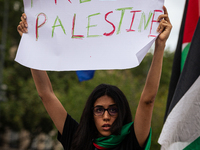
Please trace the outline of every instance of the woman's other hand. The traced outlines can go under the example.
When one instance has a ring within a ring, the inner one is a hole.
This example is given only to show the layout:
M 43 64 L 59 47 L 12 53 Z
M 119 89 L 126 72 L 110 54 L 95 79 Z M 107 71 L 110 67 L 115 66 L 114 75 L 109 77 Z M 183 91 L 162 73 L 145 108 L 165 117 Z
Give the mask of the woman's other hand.
M 21 17 L 21 20 L 18 26 L 17 25 L 17 30 L 21 37 L 23 33 L 27 33 L 28 31 L 27 27 L 28 28 L 27 20 L 26 22 L 27 17 L 25 13 L 23 13 Z
M 158 17 L 157 21 L 160 21 L 160 23 L 157 29 L 158 32 L 160 33 L 157 39 L 156 40 L 156 44 L 165 44 L 168 38 L 171 31 L 172 27 L 168 14 L 167 10 L 165 6 L 163 6 L 164 14 L 163 14 Z

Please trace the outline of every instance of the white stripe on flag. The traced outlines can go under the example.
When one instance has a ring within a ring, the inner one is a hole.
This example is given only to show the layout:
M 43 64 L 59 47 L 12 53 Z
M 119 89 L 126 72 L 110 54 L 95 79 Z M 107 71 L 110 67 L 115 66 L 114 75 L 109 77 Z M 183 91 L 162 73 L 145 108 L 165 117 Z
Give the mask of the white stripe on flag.
M 182 46 L 182 51 L 183 51 L 185 47 L 190 43 L 188 41 L 187 43 L 183 43 Z
M 198 78 L 184 95 L 181 99 L 172 110 L 168 116 L 161 133 L 158 142 L 161 146 L 161 150 L 181 150 L 187 146 L 200 136 L 200 75 Z

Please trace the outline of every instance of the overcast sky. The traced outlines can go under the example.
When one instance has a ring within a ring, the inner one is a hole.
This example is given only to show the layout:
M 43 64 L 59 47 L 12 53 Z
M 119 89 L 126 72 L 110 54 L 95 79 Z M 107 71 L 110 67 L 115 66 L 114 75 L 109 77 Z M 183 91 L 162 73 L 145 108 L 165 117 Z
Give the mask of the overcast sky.
M 170 36 L 167 42 L 166 47 L 170 47 L 170 49 L 171 51 L 175 50 L 178 38 L 178 37 L 180 26 L 182 19 L 183 12 L 185 4 L 185 0 L 165 0 L 165 4 L 164 4 L 167 8 L 171 23 L 172 23 L 173 28 L 171 32 Z

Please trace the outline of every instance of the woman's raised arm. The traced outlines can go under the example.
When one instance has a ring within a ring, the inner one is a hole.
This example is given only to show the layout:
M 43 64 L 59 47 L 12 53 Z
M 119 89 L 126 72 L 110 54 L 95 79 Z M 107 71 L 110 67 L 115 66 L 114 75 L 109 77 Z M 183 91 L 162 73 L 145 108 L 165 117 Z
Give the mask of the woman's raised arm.
M 65 121 L 67 116 L 67 112 L 66 111 L 58 99 L 55 95 L 53 91 L 53 89 L 50 80 L 46 71 L 31 69 L 32 76 L 34 80 L 35 85 L 39 95 L 48 113 L 55 125 L 59 132 L 62 134 Z M 22 36 L 22 34 L 27 32 L 28 31 L 27 28 L 28 26 L 26 20 L 26 16 L 24 13 L 21 18 L 21 21 L 17 28 L 18 31 L 21 36 Z
M 44 106 L 48 113 L 55 125 L 59 132 L 62 134 L 63 129 L 64 125 L 67 115 L 67 113 L 63 106 L 55 95 L 52 88 L 50 80 L 46 72 L 47 71 L 43 71 L 32 69 L 31 70 L 32 76 L 34 80 L 36 88 L 40 97 L 42 101 Z
M 149 134 L 151 123 L 153 109 L 154 105 L 154 101 L 159 87 L 160 80 L 162 68 L 163 57 L 166 40 L 167 40 L 171 31 L 172 27 L 172 26 L 168 17 L 167 9 L 163 6 L 164 14 L 158 17 L 158 21 L 160 21 L 160 23 L 158 27 L 158 31 L 160 34 L 156 40 L 155 45 L 155 49 L 154 54 L 150 68 L 147 76 L 146 81 L 139 103 L 136 113 L 134 121 L 134 127 L 136 136 L 140 146 L 144 146 L 146 140 Z

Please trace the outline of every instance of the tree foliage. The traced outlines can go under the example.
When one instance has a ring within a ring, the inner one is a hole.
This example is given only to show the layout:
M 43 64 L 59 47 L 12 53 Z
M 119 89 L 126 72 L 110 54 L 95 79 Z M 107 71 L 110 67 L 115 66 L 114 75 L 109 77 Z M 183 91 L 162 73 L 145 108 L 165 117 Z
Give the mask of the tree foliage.
M 7 100 L 3 102 L 0 102 L 0 134 L 2 134 L 6 127 L 10 128 L 17 131 L 25 129 L 31 132 L 33 136 L 41 132 L 45 132 L 47 133 L 54 128 L 53 124 L 44 108 L 38 95 L 29 69 L 22 66 L 14 62 L 11 51 L 11 47 L 18 45 L 20 38 L 16 30 L 16 28 L 20 20 L 21 15 L 23 11 L 23 6 L 22 1 L 13 0 L 9 0 L 9 20 L 8 33 L 6 47 L 6 53 L 3 74 L 3 83 L 7 85 L 6 96 Z M 130 104 L 133 115 L 134 116 L 145 81 L 150 65 L 152 57 L 152 53 L 148 53 L 142 62 L 138 67 L 132 69 L 120 70 L 96 71 L 93 79 L 82 83 L 79 83 L 75 72 L 48 72 L 55 93 L 70 115 L 74 117 L 78 122 L 81 115 L 87 98 L 92 90 L 100 83 L 105 83 L 118 86 L 125 94 Z M 164 58 L 162 76 L 153 114 L 152 127 L 153 133 L 151 149 L 160 149 L 157 141 L 162 128 L 169 83 L 174 52 L 165 51 Z M 3 12 L 4 0 L 0 0 L 0 20 L 3 20 Z M 0 36 L 2 32 L 2 23 L 0 26 Z

